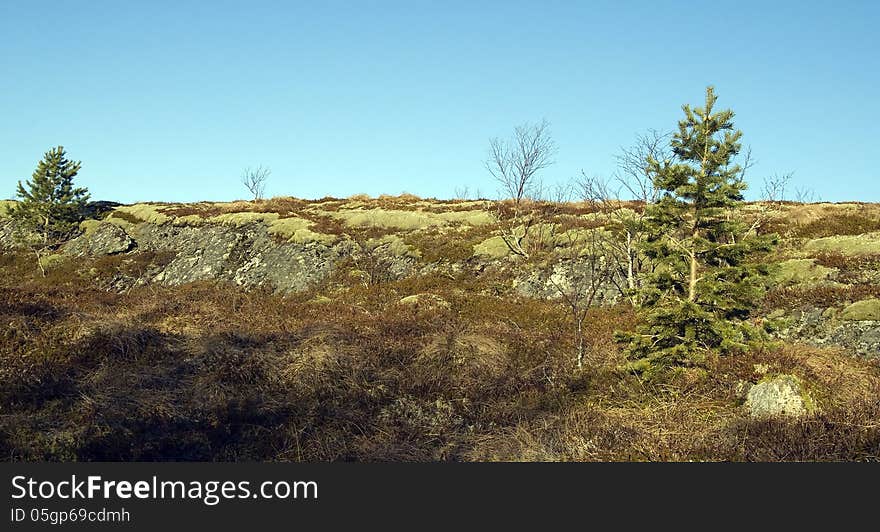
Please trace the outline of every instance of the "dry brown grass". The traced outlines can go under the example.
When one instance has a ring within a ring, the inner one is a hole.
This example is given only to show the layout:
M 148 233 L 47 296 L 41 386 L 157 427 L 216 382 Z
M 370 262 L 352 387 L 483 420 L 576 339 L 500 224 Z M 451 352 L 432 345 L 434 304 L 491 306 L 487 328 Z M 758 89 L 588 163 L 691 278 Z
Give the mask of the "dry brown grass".
M 664 384 L 648 384 L 619 370 L 622 359 L 613 331 L 633 328 L 638 316 L 627 306 L 591 309 L 585 321 L 588 342 L 585 370 L 576 370 L 570 318 L 560 303 L 519 297 L 511 289 L 512 266 L 505 263 L 454 272 L 440 269 L 421 275 L 366 284 L 350 275 L 357 264 L 342 264 L 323 286 L 290 296 L 214 283 L 194 283 L 177 287 L 140 286 L 121 294 L 100 289 L 119 274 L 137 277 L 170 257 L 136 252 L 131 256 L 67 260 L 42 278 L 29 256 L 0 255 L 0 453 L 12 460 L 407 460 L 872 460 L 880 444 L 880 370 L 875 363 L 857 360 L 844 353 L 796 345 L 769 348 L 738 356 L 713 359 L 708 369 L 680 371 Z M 758 381 L 757 364 L 773 373 L 793 373 L 807 383 L 819 409 L 801 421 L 754 422 L 744 413 L 737 383 Z M 812 304 L 866 295 L 876 288 L 854 286 L 769 294 L 772 305 Z M 306 204 L 281 198 L 266 207 L 322 220 Z M 424 249 L 444 246 L 441 232 L 426 231 L 406 241 Z M 589 207 L 572 206 L 570 211 L 553 213 L 561 223 L 581 224 Z M 419 293 L 445 304 L 404 306 L 399 299 Z M 403 209 L 413 198 L 387 197 L 374 200 L 389 209 Z M 468 246 L 494 230 L 481 226 L 464 233 Z M 465 260 L 466 248 L 443 250 Z M 829 254 L 818 259 L 831 264 L 842 260 Z M 455 209 L 466 202 L 447 202 L 443 208 Z M 344 200 L 324 199 L 336 207 Z
M 763 226 L 762 232 L 774 232 L 787 237 L 806 238 L 819 238 L 837 235 L 856 235 L 880 230 L 880 206 L 875 203 L 848 202 L 839 204 L 825 203 L 804 204 L 792 202 L 778 202 L 773 208 L 780 213 Z
M 766 310 L 777 309 L 794 309 L 804 307 L 814 307 L 825 308 L 838 306 L 855 301 L 876 297 L 880 297 L 880 285 L 866 284 L 858 284 L 856 285 L 832 285 L 780 287 L 769 290 L 766 294 L 764 300 L 764 306 Z

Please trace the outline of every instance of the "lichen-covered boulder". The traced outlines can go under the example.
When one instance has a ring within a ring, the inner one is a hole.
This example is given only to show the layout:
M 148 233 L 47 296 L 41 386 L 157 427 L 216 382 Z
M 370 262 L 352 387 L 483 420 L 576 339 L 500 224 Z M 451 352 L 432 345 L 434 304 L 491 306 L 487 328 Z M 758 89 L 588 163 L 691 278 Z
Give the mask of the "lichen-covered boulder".
M 518 294 L 529 297 L 556 300 L 570 299 L 573 295 L 582 298 L 585 302 L 592 294 L 592 304 L 604 304 L 613 303 L 618 300 L 620 292 L 610 276 L 606 277 L 596 277 L 588 261 L 582 260 L 567 260 L 553 264 L 536 268 L 513 279 L 513 287 Z
M 837 269 L 825 267 L 816 263 L 816 259 L 808 258 L 810 259 L 792 259 L 780 263 L 778 268 L 773 274 L 772 279 L 776 284 L 781 286 L 799 284 L 817 284 L 827 280 L 832 274 L 836 273 Z
M 781 417 L 799 417 L 805 415 L 808 410 L 808 402 L 801 383 L 798 378 L 792 375 L 780 375 L 754 385 L 749 390 L 746 397 L 745 406 L 751 417 L 761 419 Z
M 880 321 L 880 299 L 865 299 L 867 300 L 858 301 L 846 307 L 841 314 L 841 319 L 849 321 Z
M 473 246 L 473 255 L 478 258 L 485 260 L 498 260 L 506 257 L 511 254 L 510 248 L 502 236 L 493 236 Z

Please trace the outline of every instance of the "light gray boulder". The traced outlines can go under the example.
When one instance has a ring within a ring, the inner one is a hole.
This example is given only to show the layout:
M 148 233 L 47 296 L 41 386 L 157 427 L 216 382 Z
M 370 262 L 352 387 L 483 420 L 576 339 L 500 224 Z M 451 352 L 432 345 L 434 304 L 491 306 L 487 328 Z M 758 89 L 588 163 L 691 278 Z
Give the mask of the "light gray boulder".
M 751 417 L 761 419 L 783 417 L 801 417 L 807 413 L 808 407 L 804 390 L 798 378 L 791 375 L 780 375 L 754 385 L 749 390 L 746 397 L 745 406 Z

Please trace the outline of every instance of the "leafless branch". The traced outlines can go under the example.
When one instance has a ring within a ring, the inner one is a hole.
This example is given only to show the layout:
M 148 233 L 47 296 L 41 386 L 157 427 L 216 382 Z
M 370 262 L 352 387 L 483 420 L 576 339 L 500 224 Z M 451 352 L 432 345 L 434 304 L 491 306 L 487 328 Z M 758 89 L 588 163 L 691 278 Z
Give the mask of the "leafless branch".
M 762 198 L 766 201 L 775 203 L 786 200 L 786 189 L 793 177 L 793 171 L 785 174 L 774 174 L 773 176 L 764 178 L 764 184 L 762 188 Z
M 600 229 L 585 231 L 570 231 L 565 233 L 567 244 L 558 256 L 559 261 L 547 280 L 558 293 L 570 316 L 576 343 L 575 353 L 576 364 L 579 369 L 583 368 L 586 334 L 583 325 L 590 309 L 599 299 L 603 289 L 615 276 L 615 265 L 606 254 L 607 233 Z M 561 269 L 564 278 L 555 278 L 556 269 Z
M 504 192 L 518 205 L 526 198 L 534 194 L 539 184 L 536 178 L 537 173 L 555 162 L 554 158 L 558 150 L 550 135 L 548 121 L 544 120 L 539 125 L 526 124 L 516 127 L 512 138 L 506 141 L 496 138 L 490 140 L 489 153 L 484 166 L 501 186 Z
M 638 135 L 632 146 L 621 148 L 620 153 L 616 156 L 617 168 L 616 179 L 619 183 L 630 195 L 632 199 L 646 203 L 651 203 L 657 201 L 657 191 L 653 184 L 652 162 L 663 163 L 670 163 L 675 156 L 669 145 L 671 133 L 650 129 L 646 133 Z
M 490 140 L 489 153 L 484 166 L 500 185 L 504 194 L 514 202 L 513 216 L 508 219 L 502 229 L 502 237 L 512 252 L 527 258 L 529 254 L 523 247 L 523 242 L 534 222 L 533 215 L 523 215 L 522 210 L 523 199 L 540 199 L 543 195 L 543 185 L 537 175 L 543 169 L 553 164 L 557 148 L 550 135 L 548 122 L 544 120 L 539 124 L 533 125 L 527 123 L 516 128 L 513 137 L 506 141 L 497 138 Z M 499 202 L 499 221 L 502 217 L 502 206 Z
M 267 167 L 261 165 L 256 168 L 251 168 L 249 167 L 244 170 L 241 177 L 241 181 L 251 193 L 255 201 L 263 199 L 265 188 L 265 184 L 272 171 Z
M 799 187 L 801 186 L 795 188 L 795 201 L 802 203 L 812 203 L 821 201 L 821 198 L 817 196 L 815 192 L 812 188 L 808 187 Z

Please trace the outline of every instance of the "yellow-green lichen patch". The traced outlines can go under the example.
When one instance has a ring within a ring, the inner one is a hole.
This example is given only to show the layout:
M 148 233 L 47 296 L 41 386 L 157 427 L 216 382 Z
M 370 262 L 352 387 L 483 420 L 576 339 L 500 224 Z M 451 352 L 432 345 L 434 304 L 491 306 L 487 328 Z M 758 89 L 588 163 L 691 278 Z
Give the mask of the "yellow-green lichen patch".
M 527 229 L 523 224 L 514 228 L 512 234 L 518 238 L 522 238 L 524 247 L 531 249 L 553 249 L 557 244 L 559 225 L 552 223 L 539 223 L 533 225 Z
M 320 243 L 325 245 L 333 243 L 338 238 L 334 235 L 316 232 L 306 228 L 296 230 L 288 240 L 289 242 L 297 244 Z
M 305 244 L 315 242 L 326 244 L 332 243 L 336 238 L 334 235 L 319 233 L 311 230 L 312 222 L 303 218 L 293 217 L 288 218 L 276 219 L 269 224 L 268 233 L 292 243 L 301 244 Z
M 95 232 L 95 231 L 103 222 L 99 220 L 93 219 L 89 219 L 82 221 L 79 225 L 80 230 L 86 235 L 89 235 Z
M 396 235 L 387 235 L 380 238 L 371 239 L 367 241 L 367 247 L 372 250 L 376 250 L 382 248 L 391 254 L 397 257 L 403 257 L 418 258 L 422 255 L 418 250 L 406 244 L 402 238 Z
M 240 227 L 255 223 L 266 223 L 270 224 L 279 219 L 279 214 L 272 212 L 236 212 L 218 215 L 208 218 L 207 221 L 211 223 L 236 227 Z
M 577 218 L 583 222 L 585 222 L 592 226 L 596 226 L 603 225 L 607 223 L 612 223 L 618 220 L 625 219 L 629 217 L 634 217 L 636 213 L 628 208 L 621 208 L 621 209 L 614 211 L 610 217 L 608 214 L 601 212 L 590 212 L 578 215 Z M 619 217 L 616 216 L 618 212 L 621 213 Z
M 554 245 L 558 247 L 568 249 L 577 252 L 577 256 L 583 256 L 599 254 L 607 254 L 610 256 L 614 251 L 613 244 L 617 237 L 603 228 L 576 228 L 563 231 L 554 235 L 553 240 Z
M 410 231 L 452 224 L 476 226 L 492 223 L 496 220 L 489 212 L 481 210 L 434 212 L 418 210 L 385 209 L 377 208 L 367 209 L 359 207 L 351 209 L 349 204 L 347 208 L 334 212 L 327 212 L 331 216 L 340 220 L 349 227 L 372 227 Z
M 214 209 L 219 209 L 229 211 L 231 210 L 236 212 L 245 211 L 253 206 L 253 203 L 243 200 L 236 200 L 229 202 L 206 202 L 204 205 L 209 208 Z
M 108 216 L 105 220 L 106 222 L 117 226 L 124 229 L 131 226 L 135 224 L 121 217 Z
M 874 232 L 865 234 L 853 235 L 833 236 L 815 239 L 808 241 L 805 245 L 805 249 L 809 251 L 819 252 L 824 251 L 832 251 L 850 255 L 871 254 L 880 253 L 880 233 Z
M 411 230 L 422 229 L 443 224 L 443 220 L 428 213 L 416 211 L 373 209 L 347 209 L 329 213 L 333 217 L 341 220 L 349 227 L 376 227 L 388 229 Z
M 208 223 L 208 219 L 203 217 L 197 213 L 188 215 L 177 217 L 173 219 L 172 224 L 178 226 L 186 226 L 191 227 L 200 226 Z
M 474 226 L 486 225 L 495 222 L 495 217 L 490 213 L 484 210 L 461 210 L 457 211 L 449 211 L 436 214 L 439 218 L 447 222 L 451 222 Z
M 269 224 L 269 233 L 285 239 L 291 238 L 297 230 L 309 228 L 312 225 L 310 221 L 302 218 L 294 217 L 287 218 L 279 219 Z
M 428 208 L 435 209 L 439 208 L 442 209 L 451 209 L 457 211 L 467 211 L 484 208 L 487 204 L 486 200 L 465 200 L 463 201 L 458 201 L 450 203 L 446 203 L 439 205 L 429 201 L 421 202 L 425 203 Z
M 113 217 L 114 214 L 119 213 L 132 217 L 142 222 L 146 222 L 158 225 L 164 224 L 172 219 L 162 212 L 162 206 L 154 204 L 143 203 L 127 206 L 117 207 L 109 217 Z M 129 219 L 127 221 L 131 222 L 133 220 Z
M 52 254 L 39 257 L 40 266 L 45 270 L 49 271 L 58 267 L 66 262 L 68 258 L 66 255 L 58 253 L 60 254 Z
M 880 299 L 869 299 L 856 302 L 846 307 L 840 315 L 841 319 L 851 321 L 880 321 Z
M 785 285 L 807 283 L 814 283 L 826 280 L 837 270 L 816 264 L 816 259 L 791 259 L 780 263 L 778 269 L 773 275 L 773 281 L 778 284 Z
M 508 256 L 511 252 L 510 248 L 502 236 L 493 236 L 475 245 L 474 246 L 474 256 L 490 259 L 500 259 Z

